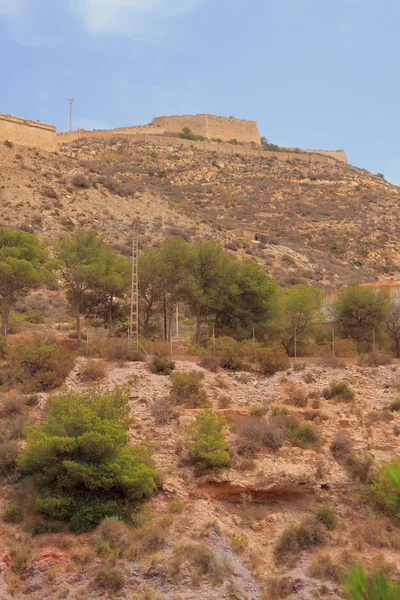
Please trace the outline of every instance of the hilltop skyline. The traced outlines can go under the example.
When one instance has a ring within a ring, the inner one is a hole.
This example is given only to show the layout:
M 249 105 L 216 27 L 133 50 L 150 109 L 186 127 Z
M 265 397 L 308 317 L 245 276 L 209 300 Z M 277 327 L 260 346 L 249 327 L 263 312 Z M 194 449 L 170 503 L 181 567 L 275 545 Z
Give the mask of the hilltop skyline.
M 393 76 L 398 47 L 396 28 L 400 9 L 393 0 L 387 0 L 378 7 L 370 0 L 338 0 L 333 7 L 311 0 L 282 0 L 278 3 L 255 1 L 250 7 L 240 0 L 215 4 L 208 0 L 113 0 L 60 1 L 56 6 L 48 0 L 0 0 L 0 47 L 3 55 L 13 58 L 1 64 L 4 84 L 0 111 L 55 124 L 59 131 L 68 130 L 68 97 L 75 97 L 74 123 L 77 128 L 97 129 L 149 123 L 155 115 L 208 113 L 257 120 L 261 135 L 282 146 L 322 149 L 345 149 L 350 163 L 385 175 L 388 180 L 400 184 L 400 154 L 397 142 L 400 126 L 397 110 L 397 82 Z

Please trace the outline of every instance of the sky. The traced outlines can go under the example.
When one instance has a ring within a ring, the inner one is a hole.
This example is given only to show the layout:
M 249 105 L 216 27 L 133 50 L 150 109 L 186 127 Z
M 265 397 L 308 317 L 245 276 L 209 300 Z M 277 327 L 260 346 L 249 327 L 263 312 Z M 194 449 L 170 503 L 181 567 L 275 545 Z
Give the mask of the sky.
M 74 128 L 100 129 L 149 123 L 155 115 L 208 113 L 257 120 L 260 131 L 269 141 L 280 145 L 313 149 L 345 149 L 350 163 L 384 175 L 392 182 L 400 186 L 400 80 L 398 76 L 400 0 L 217 0 L 0 0 L 0 112 L 53 123 L 60 132 L 68 129 L 69 109 L 67 98 L 74 97 Z

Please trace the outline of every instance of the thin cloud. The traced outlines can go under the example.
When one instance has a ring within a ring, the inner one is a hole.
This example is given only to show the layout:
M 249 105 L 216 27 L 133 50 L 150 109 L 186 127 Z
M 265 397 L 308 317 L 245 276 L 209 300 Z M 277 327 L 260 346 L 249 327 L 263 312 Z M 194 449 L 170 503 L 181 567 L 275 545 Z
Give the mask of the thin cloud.
M 207 0 L 70 0 L 70 4 L 74 14 L 82 20 L 85 27 L 90 33 L 106 33 L 121 34 L 140 39 L 157 38 L 161 36 L 167 20 L 181 15 L 190 12 L 205 2 Z
M 22 5 L 19 0 L 0 0 L 0 17 L 13 18 L 17 16 L 19 12 Z

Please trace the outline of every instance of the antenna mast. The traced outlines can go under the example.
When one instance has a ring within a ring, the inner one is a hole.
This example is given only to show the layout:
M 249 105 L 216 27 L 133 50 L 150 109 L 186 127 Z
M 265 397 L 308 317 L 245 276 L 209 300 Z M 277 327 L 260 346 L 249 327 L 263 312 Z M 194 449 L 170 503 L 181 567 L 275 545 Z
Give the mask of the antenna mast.
M 131 291 L 130 321 L 129 336 L 130 339 L 135 341 L 137 351 L 139 348 L 139 306 L 138 283 L 138 268 L 139 246 L 139 224 L 135 221 L 133 224 L 132 253 L 132 268 Z
M 67 99 L 70 105 L 70 109 L 69 126 L 69 131 L 71 132 L 73 129 L 73 105 L 75 98 L 71 98 Z

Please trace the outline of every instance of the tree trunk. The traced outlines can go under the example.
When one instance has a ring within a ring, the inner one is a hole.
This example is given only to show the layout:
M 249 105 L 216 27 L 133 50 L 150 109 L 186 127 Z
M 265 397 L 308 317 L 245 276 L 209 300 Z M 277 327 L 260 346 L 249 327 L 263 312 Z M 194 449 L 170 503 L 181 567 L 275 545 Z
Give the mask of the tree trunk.
M 400 358 L 400 338 L 396 338 L 396 358 Z
M 111 337 L 112 333 L 113 319 L 112 310 L 113 312 L 113 294 L 110 294 L 108 312 L 108 337 Z
M 81 341 L 81 322 L 80 307 L 80 303 L 81 302 L 77 301 L 76 306 L 76 325 L 77 335 L 78 347 L 80 347 Z
M 163 303 L 164 322 L 164 341 L 167 341 L 167 310 L 166 299 L 166 295 L 164 292 Z
M 200 346 L 201 336 L 201 327 L 202 323 L 201 316 L 201 307 L 199 303 L 196 308 L 196 321 L 197 319 L 196 328 L 196 344 Z
M 3 312 L 2 316 L 1 333 L 2 336 L 7 337 L 8 324 L 10 311 L 10 303 L 8 298 L 4 296 L 3 301 Z

